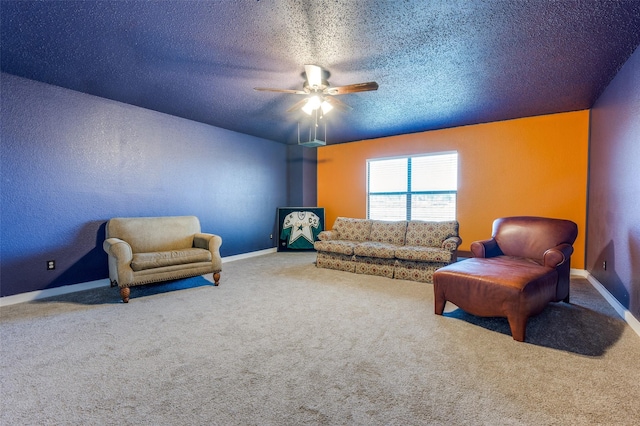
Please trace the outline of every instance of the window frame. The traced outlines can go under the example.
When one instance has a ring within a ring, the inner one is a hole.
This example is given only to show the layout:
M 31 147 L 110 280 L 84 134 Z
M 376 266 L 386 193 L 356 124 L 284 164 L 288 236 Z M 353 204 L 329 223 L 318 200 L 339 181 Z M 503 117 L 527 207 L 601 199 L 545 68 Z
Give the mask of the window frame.
M 405 208 L 406 218 L 400 220 L 421 220 L 419 219 L 412 219 L 412 196 L 417 195 L 454 195 L 454 217 L 451 219 L 442 219 L 442 221 L 451 220 L 457 220 L 458 201 L 457 197 L 459 176 L 459 153 L 455 150 L 450 151 L 446 151 L 408 155 L 367 159 L 366 162 L 366 215 L 367 219 L 371 219 L 370 214 L 370 199 L 372 195 L 379 196 L 392 196 L 396 195 L 405 196 L 406 204 Z M 431 157 L 452 154 L 456 155 L 456 190 L 440 190 L 412 191 L 411 183 L 412 163 L 412 159 L 420 157 Z M 378 161 L 392 160 L 403 159 L 407 160 L 407 191 L 394 191 L 370 192 L 369 183 L 370 185 L 370 163 Z

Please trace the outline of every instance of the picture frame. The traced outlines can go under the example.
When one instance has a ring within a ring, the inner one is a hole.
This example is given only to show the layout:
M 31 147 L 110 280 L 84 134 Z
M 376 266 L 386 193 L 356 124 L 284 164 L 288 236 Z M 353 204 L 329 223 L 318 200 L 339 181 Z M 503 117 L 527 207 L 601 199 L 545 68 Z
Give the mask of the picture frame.
M 317 235 L 324 230 L 325 218 L 323 207 L 282 207 L 277 209 L 277 224 L 278 222 L 277 249 L 278 252 L 307 250 L 314 250 L 313 244 L 317 239 Z

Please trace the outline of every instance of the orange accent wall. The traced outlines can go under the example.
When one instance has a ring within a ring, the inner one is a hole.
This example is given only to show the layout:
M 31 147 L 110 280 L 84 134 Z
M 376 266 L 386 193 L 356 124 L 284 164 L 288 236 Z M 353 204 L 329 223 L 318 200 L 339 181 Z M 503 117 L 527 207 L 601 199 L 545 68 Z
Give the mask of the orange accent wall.
M 521 215 L 543 216 L 570 219 L 578 224 L 579 234 L 574 246 L 571 268 L 584 269 L 588 155 L 589 110 L 547 115 L 347 143 L 318 148 L 318 205 L 325 208 L 326 227 L 330 230 L 337 216 L 366 218 L 366 159 L 457 150 L 459 157 L 459 169 L 457 219 L 460 225 L 460 235 L 463 240 L 460 250 L 469 251 L 471 242 L 490 237 L 492 221 L 499 217 Z

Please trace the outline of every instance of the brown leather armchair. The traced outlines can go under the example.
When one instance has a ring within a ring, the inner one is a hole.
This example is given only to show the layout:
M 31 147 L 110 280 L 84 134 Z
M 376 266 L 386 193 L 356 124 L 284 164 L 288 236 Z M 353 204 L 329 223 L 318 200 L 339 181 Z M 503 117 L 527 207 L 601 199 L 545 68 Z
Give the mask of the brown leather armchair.
M 479 316 L 499 316 L 508 318 L 513 338 L 524 342 L 528 318 L 541 312 L 549 302 L 569 302 L 570 258 L 578 231 L 577 225 L 569 220 L 522 216 L 496 219 L 493 224 L 493 230 L 491 239 L 473 242 L 471 246 L 472 258 L 443 267 L 434 273 L 435 314 L 442 315 L 447 300 L 469 313 Z

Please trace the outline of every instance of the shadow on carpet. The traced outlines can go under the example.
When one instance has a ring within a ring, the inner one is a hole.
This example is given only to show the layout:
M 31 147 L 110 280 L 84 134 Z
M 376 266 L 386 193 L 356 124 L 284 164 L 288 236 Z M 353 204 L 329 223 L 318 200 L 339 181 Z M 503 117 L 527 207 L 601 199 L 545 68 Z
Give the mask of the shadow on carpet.
M 74 303 L 84 305 L 95 305 L 123 303 L 120 294 L 118 287 L 101 287 L 99 288 L 76 292 L 37 300 L 31 303 L 51 303 L 55 302 Z M 213 286 L 213 282 L 207 279 L 203 275 L 189 278 L 131 287 L 130 303 L 134 303 L 136 299 L 147 297 L 155 295 L 206 286 Z
M 575 304 L 551 303 L 538 315 L 530 318 L 527 325 L 525 344 L 531 344 L 578 354 L 591 357 L 598 357 L 603 356 L 609 347 L 619 340 L 625 328 L 624 322 L 593 310 Z M 479 317 L 468 313 L 459 308 L 445 313 L 444 317 L 461 320 L 473 325 L 492 331 L 511 336 L 510 328 L 506 318 L 494 317 Z

